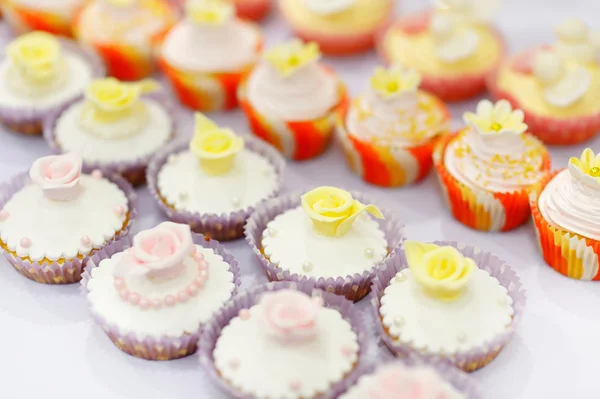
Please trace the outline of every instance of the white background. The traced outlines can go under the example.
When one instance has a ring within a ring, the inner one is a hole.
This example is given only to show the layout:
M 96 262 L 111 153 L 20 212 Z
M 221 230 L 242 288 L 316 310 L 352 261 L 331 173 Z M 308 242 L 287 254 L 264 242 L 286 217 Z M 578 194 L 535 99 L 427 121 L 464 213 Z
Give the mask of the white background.
M 425 240 L 460 240 L 499 254 L 517 270 L 528 293 L 528 305 L 521 324 L 513 340 L 493 363 L 472 375 L 482 384 L 488 399 L 599 399 L 598 384 L 600 368 L 600 283 L 580 282 L 565 278 L 547 267 L 539 255 L 531 223 L 513 232 L 498 234 L 485 234 L 463 227 L 449 217 L 432 176 L 420 185 L 403 189 L 377 189 L 364 184 L 349 172 L 339 148 L 335 147 L 318 159 L 290 165 L 286 180 L 288 187 L 303 187 L 327 184 L 365 191 L 380 199 L 382 204 L 394 210 L 406 221 L 409 238 Z M 90 319 L 78 286 L 45 286 L 24 279 L 2 258 L 0 267 L 0 398 L 28 398 L 33 397 L 75 399 L 85 395 L 86 399 L 131 398 L 157 399 L 170 398 L 225 398 L 205 377 L 195 357 L 169 362 L 151 362 L 137 359 L 120 352 Z M 506 0 L 497 20 L 513 51 L 552 41 L 552 25 L 569 15 L 580 16 L 599 29 L 600 5 L 599 0 Z M 29 138 L 0 130 L 0 181 L 27 169 L 34 159 L 49 152 L 42 138 Z M 377 60 L 373 53 L 348 59 L 328 60 L 348 83 L 354 95 L 359 94 Z M 266 281 L 244 240 L 226 244 L 239 260 L 243 274 L 243 288 Z M 163 219 L 144 188 L 139 190 L 141 210 L 137 230 L 151 227 Z M 274 15 L 264 23 L 268 45 L 292 36 L 284 23 Z M 221 123 L 242 133 L 248 130 L 240 111 L 214 116 Z M 584 146 L 551 149 L 553 163 L 556 168 L 565 166 L 569 156 L 580 154 Z M 460 117 L 463 111 L 474 107 L 475 101 L 452 107 L 456 127 L 460 126 Z M 426 7 L 426 0 L 402 1 L 401 12 Z M 600 138 L 588 144 L 596 151 L 600 151 Z M 358 306 L 363 310 L 368 304 L 363 300 Z

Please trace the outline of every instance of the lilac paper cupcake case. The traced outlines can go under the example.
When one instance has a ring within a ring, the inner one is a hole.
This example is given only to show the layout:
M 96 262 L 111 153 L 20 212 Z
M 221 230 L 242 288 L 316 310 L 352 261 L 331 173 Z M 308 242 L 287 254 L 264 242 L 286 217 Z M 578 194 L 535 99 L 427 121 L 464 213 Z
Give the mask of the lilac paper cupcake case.
M 168 205 L 159 192 L 158 181 L 158 174 L 166 163 L 171 155 L 188 150 L 189 142 L 186 140 L 181 140 L 167 147 L 153 158 L 148 167 L 146 178 L 149 190 L 159 207 L 167 216 L 171 220 L 175 222 L 190 225 L 193 231 L 200 233 L 221 241 L 231 240 L 243 237 L 244 233 L 244 226 L 249 216 L 255 212 L 255 206 L 229 213 L 215 214 L 204 214 L 175 209 Z M 274 191 L 256 206 L 259 206 L 280 193 L 282 189 L 283 175 L 285 171 L 285 162 L 276 149 L 260 140 L 250 136 L 244 136 L 245 145 L 247 149 L 260 155 L 268 160 L 275 168 L 278 180 Z
M 336 309 L 340 312 L 343 318 L 351 324 L 353 330 L 357 335 L 359 347 L 357 364 L 344 378 L 331 386 L 328 391 L 310 399 L 326 399 L 335 398 L 350 386 L 350 381 L 355 381 L 364 371 L 368 366 L 365 354 L 368 347 L 367 335 L 363 327 L 362 318 L 351 301 L 331 293 L 322 291 L 309 282 L 271 282 L 253 288 L 234 297 L 214 316 L 210 323 L 206 324 L 202 333 L 199 345 L 199 358 L 206 371 L 219 387 L 227 393 L 229 397 L 237 399 L 255 399 L 238 391 L 232 386 L 222 379 L 215 365 L 213 355 L 217 341 L 222 330 L 234 318 L 238 316 L 240 310 L 249 308 L 256 304 L 263 293 L 277 291 L 284 289 L 293 289 L 314 296 L 321 296 L 325 307 Z
M 114 174 L 118 174 L 124 177 L 135 186 L 145 183 L 145 172 L 147 166 L 156 152 L 138 158 L 131 161 L 121 161 L 105 162 L 89 161 L 83 158 L 83 169 L 87 174 L 95 170 L 99 170 L 108 175 Z M 164 90 L 143 95 L 142 98 L 150 99 L 160 103 L 161 106 L 166 109 L 171 119 L 171 137 L 169 142 L 175 141 L 182 135 L 181 130 L 181 110 L 169 98 Z M 59 154 L 64 152 L 60 146 L 56 139 L 56 125 L 62 114 L 69 108 L 75 104 L 83 100 L 83 96 L 78 97 L 46 116 L 43 123 L 43 134 L 45 139 L 50 147 L 55 153 Z
M 482 251 L 474 247 L 451 241 L 437 241 L 433 244 L 456 247 L 464 256 L 473 259 L 480 269 L 487 271 L 491 276 L 497 279 L 502 286 L 506 288 L 513 302 L 512 305 L 514 312 L 512 321 L 509 327 L 489 341 L 480 346 L 468 351 L 463 351 L 448 357 L 436 354 L 414 350 L 409 344 L 396 341 L 386 332 L 382 323 L 379 310 L 381 306 L 381 299 L 387 286 L 399 271 L 409 267 L 402 247 L 397 248 L 397 256 L 387 260 L 384 266 L 380 268 L 373 282 L 373 288 L 370 295 L 371 305 L 371 313 L 375 321 L 377 334 L 383 342 L 393 354 L 399 357 L 405 357 L 412 354 L 417 353 L 429 362 L 441 362 L 445 360 L 450 362 L 455 366 L 467 372 L 475 371 L 491 362 L 510 340 L 520 321 L 526 302 L 526 295 L 519 278 L 512 268 L 494 254 Z
M 37 126 L 38 132 L 31 131 L 31 134 L 40 134 L 43 122 L 49 115 L 64 107 L 68 103 L 74 100 L 70 99 L 49 108 L 42 109 L 32 108 L 0 107 L 0 119 L 6 126 L 33 125 Z M 58 38 L 62 48 L 68 52 L 79 56 L 86 61 L 91 68 L 93 78 L 98 78 L 106 76 L 106 70 L 102 61 L 95 53 L 71 40 Z M 5 55 L 0 60 L 0 62 L 4 61 Z
M 99 251 L 91 258 L 82 275 L 80 290 L 88 303 L 92 317 L 102 328 L 114 345 L 123 351 L 133 356 L 149 360 L 172 360 L 188 356 L 196 352 L 198 342 L 203 326 L 199 325 L 197 330 L 178 337 L 168 336 L 142 336 L 131 331 L 121 328 L 96 312 L 87 298 L 88 290 L 88 284 L 91 278 L 92 269 L 99 267 L 102 261 L 111 257 L 115 254 L 124 251 L 132 246 L 133 236 L 128 236 L 116 241 Z M 230 265 L 230 270 L 234 276 L 233 280 L 235 287 L 231 296 L 236 295 L 241 283 L 239 264 L 232 254 L 222 245 L 217 241 L 208 239 L 198 234 L 193 234 L 193 242 L 205 248 L 209 248 L 222 257 L 225 262 Z
M 358 301 L 367 295 L 371 288 L 371 282 L 378 269 L 395 257 L 396 253 L 395 249 L 404 239 L 404 225 L 390 210 L 379 208 L 386 218 L 382 220 L 376 220 L 383 231 L 387 240 L 389 253 L 383 261 L 375 265 L 369 270 L 362 273 L 334 278 L 321 278 L 303 276 L 278 267 L 270 262 L 262 252 L 262 236 L 269 222 L 273 220 L 276 216 L 301 205 L 301 193 L 296 193 L 273 199 L 257 207 L 256 211 L 251 215 L 245 227 L 246 239 L 267 275 L 270 281 L 280 281 L 309 282 L 317 287 L 326 291 L 345 296 L 349 300 Z M 380 201 L 373 200 L 363 194 L 352 192 L 352 196 L 361 202 L 376 204 Z
M 86 256 L 82 259 L 78 258 L 66 260 L 64 263 L 60 264 L 56 261 L 51 264 L 47 262 L 28 261 L 0 248 L 0 252 L 4 252 L 6 259 L 24 276 L 39 283 L 50 284 L 68 284 L 75 283 L 81 280 L 83 271 L 91 256 Z M 103 247 L 93 250 L 91 255 L 97 254 L 116 240 L 125 237 L 130 233 L 131 227 L 137 215 L 137 195 L 129 183 L 118 175 L 115 175 L 104 178 L 114 183 L 124 192 L 128 200 L 129 218 L 122 230 L 111 240 L 105 243 Z M 24 187 L 31 182 L 28 172 L 24 172 L 15 176 L 0 187 L 0 209 L 19 191 Z

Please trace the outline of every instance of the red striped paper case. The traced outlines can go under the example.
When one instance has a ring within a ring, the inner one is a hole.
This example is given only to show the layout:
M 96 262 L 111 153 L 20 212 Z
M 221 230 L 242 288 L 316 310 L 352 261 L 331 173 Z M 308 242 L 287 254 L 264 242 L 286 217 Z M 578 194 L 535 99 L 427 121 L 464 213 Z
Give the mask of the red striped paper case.
M 55 13 L 39 10 L 21 5 L 12 0 L 1 1 L 4 12 L 4 16 L 12 31 L 16 35 L 20 35 L 29 32 L 37 30 L 45 31 L 57 35 L 72 37 L 73 33 L 71 21 L 69 17 Z
M 246 82 L 246 77 L 239 86 L 238 95 L 240 105 L 248 120 L 252 131 L 255 135 L 274 146 L 286 157 L 297 161 L 311 159 L 323 153 L 327 148 L 331 140 L 338 118 L 346 112 L 348 106 L 349 98 L 345 84 L 339 80 L 339 103 L 318 119 L 307 121 L 286 121 L 279 118 L 262 114 L 251 104 L 247 97 Z
M 495 232 L 505 232 L 516 228 L 525 223 L 530 214 L 529 199 L 529 190 L 525 189 L 509 192 L 493 192 L 469 187 L 461 183 L 450 174 L 444 163 L 445 150 L 451 140 L 461 132 L 442 137 L 435 145 L 433 156 L 433 161 L 444 197 L 453 215 L 458 221 L 471 228 L 482 231 Z M 549 171 L 551 162 L 549 154 L 545 152 L 541 171 Z
M 271 2 L 274 0 L 236 0 L 234 1 L 238 17 L 249 20 L 257 21 L 263 19 L 269 12 L 271 8 Z
M 600 241 L 588 238 L 558 227 L 550 225 L 542 215 L 538 205 L 539 197 L 545 187 L 561 170 L 557 170 L 547 174 L 534 188 L 530 195 L 530 206 L 539 246 L 545 262 L 554 270 L 572 279 L 600 281 Z

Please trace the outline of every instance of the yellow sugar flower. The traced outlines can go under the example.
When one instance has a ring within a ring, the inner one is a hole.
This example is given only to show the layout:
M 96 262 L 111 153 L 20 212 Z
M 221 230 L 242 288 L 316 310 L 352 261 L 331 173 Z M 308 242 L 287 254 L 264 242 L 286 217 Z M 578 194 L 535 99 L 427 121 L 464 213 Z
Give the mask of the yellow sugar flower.
M 230 19 L 235 14 L 234 6 L 232 2 L 221 0 L 189 0 L 186 4 L 186 14 L 194 23 L 209 25 L 219 25 Z
M 405 241 L 403 245 L 406 257 L 411 273 L 416 281 L 423 286 L 427 293 L 433 297 L 442 300 L 452 300 L 457 298 L 467 286 L 471 273 L 478 268 L 473 260 L 462 255 L 456 248 L 448 246 L 441 246 L 413 241 Z
M 288 77 L 304 66 L 317 61 L 321 55 L 318 44 L 313 42 L 310 42 L 305 44 L 298 40 L 294 40 L 277 46 L 276 46 L 266 52 L 265 57 L 278 71 L 283 77 Z
M 205 172 L 211 175 L 218 175 L 227 173 L 233 166 L 234 161 L 236 154 L 244 148 L 244 142 L 243 138 L 237 135 L 230 129 L 221 128 L 216 124 L 201 113 L 195 113 L 195 133 L 193 138 L 190 143 L 190 150 L 199 158 L 201 166 Z
M 21 36 L 10 43 L 7 48 L 7 55 L 10 61 L 19 71 L 25 79 L 29 80 L 33 83 L 44 83 L 54 79 L 60 70 L 63 63 L 60 44 L 58 40 L 52 35 L 48 33 L 39 31 L 35 31 Z
M 519 135 L 525 132 L 528 127 L 524 122 L 524 113 L 520 110 L 513 110 L 509 102 L 505 100 L 501 100 L 494 104 L 488 100 L 481 100 L 478 105 L 476 114 L 468 112 L 464 114 L 464 119 L 465 123 L 474 129 L 480 134 L 484 135 L 507 134 L 514 134 Z
M 569 170 L 572 175 L 584 183 L 588 185 L 596 186 L 600 185 L 600 153 L 596 155 L 591 148 L 586 148 L 582 153 L 581 158 L 571 157 L 569 161 Z
M 415 93 L 420 84 L 421 80 L 421 75 L 415 69 L 406 69 L 394 66 L 387 69 L 380 67 L 376 68 L 374 73 L 371 78 L 371 86 L 376 93 L 384 99 L 387 99 L 395 97 L 405 93 Z
M 364 212 L 367 212 L 379 219 L 383 219 L 384 217 L 380 210 L 374 205 L 365 205 L 354 199 L 350 193 L 339 188 L 322 186 L 306 193 L 301 198 L 301 202 L 304 210 L 311 219 L 316 230 L 321 234 L 333 237 L 340 237 L 347 233 L 358 216 Z
M 135 107 L 141 94 L 154 91 L 159 87 L 158 83 L 153 80 L 149 79 L 137 82 L 122 82 L 113 77 L 93 80 L 89 85 L 85 93 L 85 96 L 95 114 L 94 118 L 99 121 L 104 122 L 110 122 L 121 118 L 128 115 L 131 110 Z

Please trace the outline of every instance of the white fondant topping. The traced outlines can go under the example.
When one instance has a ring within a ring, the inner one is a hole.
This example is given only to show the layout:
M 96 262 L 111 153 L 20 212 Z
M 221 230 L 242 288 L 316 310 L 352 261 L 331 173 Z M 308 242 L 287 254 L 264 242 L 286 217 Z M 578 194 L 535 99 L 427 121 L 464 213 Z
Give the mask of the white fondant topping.
M 287 121 L 308 121 L 322 117 L 339 102 L 338 81 L 333 74 L 327 71 L 317 63 L 311 63 L 304 66 L 290 76 L 284 77 L 268 62 L 264 61 L 259 63 L 251 75 L 248 82 L 248 100 L 260 113 L 272 118 L 281 119 Z
M 19 257 L 29 256 L 34 262 L 45 258 L 56 260 L 63 258 L 72 259 L 79 254 L 87 254 L 94 248 L 100 247 L 122 229 L 128 209 L 126 196 L 115 184 L 105 179 L 95 179 L 88 175 L 80 175 L 79 192 L 71 201 L 54 201 L 45 197 L 41 188 L 34 184 L 29 184 L 13 195 L 4 207 L 10 216 L 0 223 L 0 237 L 10 250 L 16 252 Z M 27 248 L 23 248 L 20 242 L 22 238 L 28 238 L 32 244 Z M 88 235 L 92 246 L 83 245 L 81 238 Z M 113 210 L 119 206 L 123 207 L 124 212 L 120 215 Z
M 43 110 L 52 108 L 80 95 L 92 78 L 92 70 L 88 63 L 81 57 L 67 51 L 63 47 L 62 51 L 66 64 L 65 68 L 67 75 L 61 83 L 52 90 L 47 91 L 30 96 L 15 92 L 16 87 L 15 82 L 11 77 L 10 70 L 10 62 L 5 58 L 0 64 L 0 107 L 11 108 L 34 108 Z
M 360 215 L 352 226 L 349 232 L 340 237 L 329 237 L 318 233 L 302 207 L 298 207 L 284 212 L 268 223 L 267 228 L 263 234 L 262 244 L 265 255 L 269 258 L 271 263 L 276 265 L 280 268 L 300 275 L 329 278 L 344 277 L 369 270 L 387 256 L 388 250 L 384 232 L 380 228 L 377 222 L 367 215 Z M 373 256 L 368 258 L 365 254 L 366 249 L 373 249 Z M 308 260 L 314 266 L 308 270 L 303 267 Z
M 554 85 L 544 90 L 545 98 L 549 103 L 558 107 L 567 107 L 573 104 L 586 95 L 591 86 L 592 79 L 591 75 L 585 67 L 578 67 L 565 73 L 565 76 L 558 82 Z
M 111 140 L 98 136 L 97 132 L 91 133 L 81 129 L 80 116 L 85 103 L 81 101 L 68 108 L 57 120 L 55 129 L 56 140 L 63 152 L 81 152 L 84 162 L 98 162 L 103 163 L 135 161 L 141 157 L 149 155 L 161 148 L 168 142 L 172 135 L 172 124 L 171 118 L 167 111 L 156 101 L 144 99 L 143 101 L 147 107 L 149 121 L 140 132 L 136 134 Z M 107 125 L 107 129 L 118 128 L 119 124 Z
M 93 310 L 105 319 L 108 323 L 113 324 L 124 330 L 134 332 L 143 336 L 159 337 L 164 335 L 172 337 L 177 337 L 187 333 L 193 333 L 197 331 L 201 323 L 208 321 L 212 316 L 231 296 L 234 289 L 233 274 L 230 270 L 230 265 L 224 262 L 223 258 L 212 250 L 196 245 L 197 252 L 203 254 L 208 266 L 208 278 L 198 293 L 185 302 L 181 302 L 173 307 L 164 306 L 158 309 L 143 309 L 124 300 L 120 297 L 114 283 L 114 270 L 123 253 L 117 253 L 110 258 L 102 261 L 99 266 L 92 270 L 92 277 L 88 284 L 89 293 L 87 295 Z M 188 257 L 185 261 L 186 268 L 182 274 L 175 278 L 164 282 L 153 282 L 149 280 L 138 279 L 136 284 L 144 284 L 143 288 L 139 286 L 132 287 L 132 291 L 147 293 L 151 297 L 161 297 L 182 291 L 193 281 L 198 272 L 197 264 L 192 257 Z
M 338 13 L 346 10 L 353 6 L 356 2 L 356 0 L 304 0 L 306 7 L 312 12 L 319 15 L 329 15 Z
M 353 367 L 357 360 L 358 343 L 356 335 L 352 329 L 350 323 L 343 319 L 338 311 L 322 307 L 318 312 L 316 322 L 318 332 L 315 338 L 300 343 L 286 344 L 275 340 L 262 329 L 260 305 L 255 305 L 250 310 L 250 319 L 244 320 L 236 316 L 222 330 L 214 351 L 215 366 L 223 378 L 240 391 L 258 399 L 288 399 L 313 398 L 318 393 L 324 392 L 334 383 L 342 379 Z M 351 351 L 348 356 L 345 348 Z
M 450 15 L 437 14 L 432 18 L 431 29 L 435 39 L 435 43 L 436 53 L 439 59 L 448 63 L 454 63 L 466 59 L 476 51 L 480 42 L 480 35 L 476 30 L 469 28 L 463 28 L 459 27 Z
M 242 150 L 236 155 L 232 169 L 224 175 L 209 175 L 201 167 L 198 158 L 189 151 L 173 154 L 159 172 L 158 177 L 158 188 L 160 193 L 175 209 L 204 214 L 208 213 L 215 214 L 228 213 L 254 206 L 274 192 L 277 187 L 278 178 L 274 166 L 257 153 L 247 150 Z
M 497 280 L 484 270 L 478 269 L 472 273 L 466 291 L 455 301 L 443 301 L 429 296 L 418 282 L 413 279 L 410 269 L 404 269 L 393 279 L 385 290 L 381 302 L 380 314 L 391 336 L 417 350 L 433 353 L 455 354 L 460 351 L 466 351 L 482 345 L 501 333 L 510 325 L 514 311 L 512 307 L 512 300 L 507 291 Z M 403 318 L 403 323 L 395 323 L 398 318 Z
M 162 55 L 170 65 L 185 70 L 195 72 L 236 72 L 253 63 L 256 59 L 258 51 L 258 45 L 260 38 L 259 32 L 252 25 L 233 19 L 221 25 L 202 25 L 186 20 L 175 26 L 168 34 L 162 46 Z
M 571 18 L 566 20 L 555 28 L 558 41 L 555 46 L 556 50 L 561 57 L 567 60 L 583 63 L 589 63 L 598 61 L 597 49 L 589 28 L 582 20 Z

